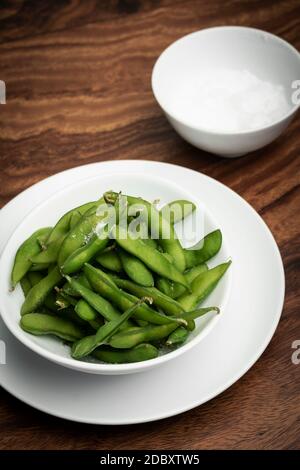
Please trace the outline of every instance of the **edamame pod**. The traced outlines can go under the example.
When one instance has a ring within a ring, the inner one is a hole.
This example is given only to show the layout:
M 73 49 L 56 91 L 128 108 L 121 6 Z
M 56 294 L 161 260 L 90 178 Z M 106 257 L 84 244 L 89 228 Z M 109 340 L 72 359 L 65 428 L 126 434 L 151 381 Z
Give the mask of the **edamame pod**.
M 123 268 L 127 275 L 131 279 L 138 284 L 142 286 L 149 287 L 154 287 L 154 280 L 152 274 L 142 261 L 134 256 L 121 249 L 120 248 L 119 254 Z
M 121 326 L 127 322 L 139 305 L 147 299 L 142 298 L 127 310 L 116 320 L 111 321 L 107 323 L 99 328 L 95 335 L 87 336 L 78 341 L 73 344 L 71 354 L 74 359 L 79 359 L 88 355 L 95 349 L 99 346 L 105 343 L 113 334 L 119 330 Z
M 94 200 L 93 202 L 89 202 L 69 211 L 62 216 L 57 223 L 53 228 L 49 235 L 47 241 L 47 245 L 60 238 L 68 233 L 70 229 L 70 222 L 74 213 L 80 213 L 81 215 L 85 214 L 97 204 Z
M 157 211 L 154 205 L 143 199 L 126 195 L 126 199 L 129 206 L 136 205 L 136 207 L 140 206 L 142 211 L 144 207 L 145 217 L 147 215 L 148 227 L 152 234 L 154 233 L 159 238 L 159 242 L 165 251 L 173 257 L 175 265 L 180 272 L 184 272 L 186 265 L 184 252 L 177 237 L 172 223 L 165 219 L 161 213 Z M 107 202 L 116 201 L 118 194 L 113 192 L 107 192 L 103 195 Z
M 59 252 L 62 244 L 68 233 L 79 221 L 86 212 L 95 206 L 96 202 L 89 202 L 64 214 L 52 230 L 48 238 L 47 243 L 44 250 L 39 253 L 32 258 L 32 262 L 35 264 L 47 264 L 56 262 L 58 257 Z
M 44 300 L 43 304 L 49 314 L 51 312 L 56 312 L 58 308 L 56 304 L 56 298 L 55 294 L 53 290 L 51 290 Z M 45 277 L 41 272 L 37 271 L 29 271 L 27 274 L 28 279 L 30 283 L 31 288 L 37 284 Z
M 133 305 L 136 299 L 136 298 L 125 292 L 121 291 L 111 279 L 107 280 L 107 275 L 100 270 L 88 264 L 85 264 L 84 271 L 88 279 L 94 290 L 100 293 L 104 297 L 116 305 L 120 310 L 125 311 Z M 159 313 L 152 309 L 147 304 L 142 304 L 136 309 L 134 316 L 136 319 L 143 320 L 150 323 L 157 324 L 166 324 L 173 323 L 186 325 L 186 321 L 179 318 L 166 316 Z
M 63 242 L 58 255 L 58 265 L 62 266 L 67 258 L 78 249 L 85 245 L 89 240 L 95 233 L 97 228 L 97 225 L 107 216 L 108 212 L 102 211 L 98 213 L 100 207 L 104 206 L 108 208 L 105 204 L 102 197 L 95 206 L 91 208 L 85 213 L 81 219 L 72 230 L 71 229 Z
M 54 267 L 50 273 L 39 282 L 31 288 L 26 297 L 21 309 L 21 316 L 32 312 L 36 312 L 43 303 L 46 297 L 57 284 L 61 281 L 62 277 L 58 267 Z
M 158 277 L 156 280 L 156 285 L 159 291 L 160 291 L 166 295 L 171 298 L 174 298 L 174 287 L 175 283 L 166 278 Z M 182 287 L 183 291 L 186 292 L 186 288 L 182 286 L 180 284 L 180 287 Z
M 156 280 L 157 288 L 162 292 L 174 299 L 176 299 L 182 295 L 186 293 L 186 289 L 184 287 L 177 283 L 172 282 L 164 278 L 160 278 Z M 203 272 L 208 270 L 208 266 L 204 263 L 189 269 L 189 270 L 184 273 L 185 278 L 189 286 L 197 276 Z
M 181 315 L 184 311 L 183 307 L 177 302 L 160 291 L 154 287 L 146 287 L 140 286 L 127 279 L 114 278 L 114 281 L 118 287 L 133 294 L 137 296 L 137 297 L 148 296 L 152 298 L 155 305 L 163 310 L 166 314 L 171 315 Z
M 184 252 L 186 263 L 186 267 L 189 268 L 198 265 L 207 261 L 217 254 L 221 248 L 222 242 L 222 234 L 219 229 L 210 233 L 204 237 L 198 245 L 202 247 L 197 250 L 197 245 L 189 249 L 185 249 Z
M 74 289 L 72 287 L 68 281 L 66 281 L 66 282 L 63 286 L 61 291 L 64 293 L 73 297 L 80 297 L 80 294 Z M 80 272 L 79 274 L 73 277 L 73 279 L 77 280 L 80 284 L 84 286 L 84 287 L 91 288 L 90 284 L 87 279 L 84 273 Z
M 159 341 L 170 335 L 174 331 L 177 329 L 176 325 L 151 325 L 144 327 L 134 327 L 117 333 L 113 335 L 109 341 L 109 345 L 115 348 L 123 349 L 124 348 L 131 348 L 141 343 L 155 341 Z M 198 309 L 192 312 L 188 312 L 184 313 L 182 317 L 188 321 L 193 320 L 209 312 L 214 311 L 219 313 L 219 309 L 215 307 L 207 307 L 209 308 Z
M 39 243 L 38 238 L 42 236 L 45 237 L 50 233 L 52 227 L 46 227 L 48 228 L 43 228 L 36 231 L 26 240 L 22 244 L 17 251 L 15 258 L 11 276 L 12 287 L 14 288 L 18 282 L 22 279 L 32 266 L 31 258 L 36 254 L 40 252 L 41 248 Z
M 191 285 L 192 293 L 190 294 L 186 294 L 178 298 L 177 300 L 182 306 L 186 311 L 192 310 L 210 294 L 229 267 L 232 261 L 227 262 L 219 265 L 198 275 L 193 281 Z
M 183 344 L 187 338 L 189 334 L 189 333 L 185 328 L 181 327 L 179 327 L 168 336 L 166 343 L 167 346 L 172 346 L 180 344 Z
M 131 363 L 144 361 L 156 358 L 158 355 L 158 349 L 154 346 L 150 344 L 144 343 L 146 344 L 140 344 L 135 347 L 131 349 L 118 351 L 107 346 L 103 346 L 94 350 L 92 355 L 101 361 L 114 364 Z
M 108 235 L 103 238 L 99 238 L 97 234 L 94 234 L 89 242 L 85 245 L 79 248 L 68 257 L 60 267 L 62 274 L 71 274 L 80 270 L 84 264 L 92 258 L 98 253 L 105 248 L 109 240 Z
M 162 276 L 181 284 L 189 290 L 189 288 L 183 275 L 165 256 L 157 250 L 146 244 L 140 239 L 134 239 L 130 237 L 130 233 L 124 227 L 116 226 L 112 230 L 112 236 L 121 247 L 122 248 L 138 258 L 149 268 L 154 272 Z
M 122 271 L 122 264 L 118 255 L 116 251 L 114 250 L 109 250 L 107 251 L 103 251 L 95 258 L 96 260 L 101 266 L 114 272 L 118 272 L 118 273 Z
M 187 270 L 184 275 L 187 282 L 190 285 L 197 276 L 202 273 L 207 271 L 208 270 L 208 266 L 204 263 L 202 263 Z M 177 284 L 174 284 L 173 289 L 173 294 L 175 299 L 176 299 L 180 296 L 186 293 L 181 285 Z
M 121 315 L 119 311 L 104 298 L 82 285 L 77 281 L 73 278 L 66 276 L 66 277 L 72 288 L 78 292 L 88 304 L 92 307 L 99 313 L 108 321 L 117 320 Z
M 75 209 L 72 213 L 70 218 L 69 229 L 72 230 L 77 224 L 78 223 L 82 216 L 82 214 L 79 210 Z
M 46 266 L 51 263 L 55 263 L 57 260 L 58 254 L 63 241 L 66 235 L 63 235 L 63 236 L 52 241 L 48 244 L 46 250 L 44 250 L 40 252 L 31 258 L 31 260 L 34 265 L 37 264 L 43 264 Z
M 20 281 L 20 284 L 25 298 L 31 288 L 31 284 L 26 274 Z
M 31 265 L 29 272 L 30 271 L 36 271 L 36 272 L 40 271 L 44 271 L 49 270 L 50 267 L 52 267 L 52 264 L 44 263 L 36 263 Z
M 99 316 L 96 310 L 87 303 L 84 299 L 80 299 L 77 303 L 75 307 L 75 311 L 78 315 L 81 318 L 86 321 L 93 321 L 100 317 Z
M 70 321 L 66 319 L 55 316 L 45 314 L 37 313 L 30 313 L 23 316 L 20 321 L 20 325 L 23 330 L 34 335 L 40 335 L 51 334 L 59 337 L 65 340 L 73 342 L 85 336 L 85 332 L 81 328 Z

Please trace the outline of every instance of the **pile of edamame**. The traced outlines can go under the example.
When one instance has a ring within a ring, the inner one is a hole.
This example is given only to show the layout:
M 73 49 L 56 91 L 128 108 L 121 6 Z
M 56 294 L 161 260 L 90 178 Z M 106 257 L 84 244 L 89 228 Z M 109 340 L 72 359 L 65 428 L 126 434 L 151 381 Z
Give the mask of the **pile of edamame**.
M 186 250 L 182 247 L 173 226 L 196 209 L 194 204 L 185 200 L 174 201 L 159 211 L 155 204 L 140 198 L 109 191 L 98 200 L 77 207 L 64 214 L 53 227 L 42 228 L 34 232 L 19 248 L 16 254 L 11 276 L 12 288 L 20 282 L 25 298 L 21 310 L 20 327 L 32 335 L 54 335 L 70 345 L 71 356 L 77 360 L 92 356 L 96 360 L 108 363 L 124 363 L 144 361 L 157 357 L 162 349 L 177 347 L 185 342 L 189 334 L 195 327 L 195 319 L 210 312 L 220 313 L 218 307 L 198 308 L 216 286 L 230 265 L 229 261 L 209 269 L 206 263 L 219 252 L 222 242 L 221 230 L 216 230 L 205 236 L 199 248 Z M 117 216 L 113 225 L 104 224 L 103 211 L 99 211 L 100 206 L 115 210 Z M 133 215 L 128 215 L 135 204 L 139 210 Z M 131 227 L 134 222 L 137 229 L 134 237 Z M 98 230 L 102 223 L 101 237 Z

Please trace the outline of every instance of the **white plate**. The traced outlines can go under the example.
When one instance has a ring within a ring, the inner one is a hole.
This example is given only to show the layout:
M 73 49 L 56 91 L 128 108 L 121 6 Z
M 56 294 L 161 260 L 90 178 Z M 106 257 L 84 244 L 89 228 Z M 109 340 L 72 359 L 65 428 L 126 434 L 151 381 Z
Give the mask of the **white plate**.
M 37 336 L 31 335 L 22 330 L 19 325 L 20 317 L 20 311 L 24 298 L 20 285 L 11 293 L 10 277 L 15 255 L 20 244 L 35 231 L 43 226 L 54 225 L 64 213 L 88 201 L 97 200 L 105 192 L 111 189 L 136 196 L 141 196 L 151 201 L 159 198 L 161 205 L 175 200 L 186 199 L 196 203 L 197 209 L 194 214 L 194 224 L 190 223 L 192 218 L 188 218 L 182 241 L 185 247 L 190 240 L 192 246 L 202 239 L 204 235 L 218 228 L 218 224 L 203 203 L 175 184 L 164 178 L 160 178 L 151 174 L 145 175 L 135 172 L 120 175 L 100 171 L 99 175 L 74 183 L 59 191 L 39 205 L 24 218 L 10 238 L 4 250 L 0 260 L 0 308 L 2 319 L 13 335 L 32 350 L 44 357 L 61 365 L 84 372 L 104 374 L 124 374 L 143 371 L 162 364 L 183 354 L 191 348 L 196 346 L 216 324 L 225 310 L 231 283 L 231 273 L 230 269 L 202 305 L 203 307 L 216 306 L 220 307 L 221 315 L 209 313 L 196 321 L 196 327 L 184 345 L 171 352 L 161 355 L 157 358 L 143 362 L 127 364 L 101 364 L 86 360 L 78 361 L 70 357 L 70 349 L 64 342 L 54 337 Z M 229 253 L 224 240 L 221 249 L 211 262 L 210 268 L 228 260 Z
M 157 420 L 186 411 L 211 399 L 226 389 L 243 375 L 261 355 L 274 333 L 280 317 L 284 296 L 284 274 L 281 258 L 276 244 L 268 228 L 255 211 L 238 195 L 220 183 L 202 174 L 180 167 L 163 163 L 140 161 L 118 161 L 99 163 L 76 168 L 51 177 L 30 188 L 18 196 L 0 211 L 0 226 L 5 228 L 0 237 L 1 250 L 15 228 L 33 207 L 69 184 L 104 171 L 120 174 L 136 171 L 162 177 L 187 188 L 194 197 L 201 200 L 219 222 L 233 258 L 233 283 L 226 311 L 212 332 L 196 347 L 177 359 L 152 370 L 139 374 L 119 376 L 103 376 L 89 375 L 59 367 L 33 353 L 12 337 L 4 325 L 0 323 L 0 337 L 6 344 L 7 364 L 0 366 L 1 373 L 0 380 L 3 387 L 21 400 L 45 412 L 71 420 L 100 424 L 127 424 Z

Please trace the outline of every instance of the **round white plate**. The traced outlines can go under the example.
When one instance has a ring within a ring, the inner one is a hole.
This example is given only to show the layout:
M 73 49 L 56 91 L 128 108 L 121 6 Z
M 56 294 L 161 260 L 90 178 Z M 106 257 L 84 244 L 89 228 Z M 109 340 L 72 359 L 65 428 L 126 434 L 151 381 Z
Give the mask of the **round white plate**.
M 170 164 L 142 161 L 116 161 L 92 164 L 72 169 L 53 176 L 37 184 L 20 194 L 0 211 L 0 226 L 6 229 L 0 233 L 0 246 L 1 250 L 18 224 L 35 206 L 69 184 L 105 171 L 117 174 L 125 174 L 132 171 L 155 175 L 169 180 L 185 188 L 197 199 L 201 200 L 218 221 L 233 260 L 233 279 L 230 296 L 226 309 L 226 314 L 222 316 L 212 332 L 197 346 L 182 356 L 155 369 L 143 373 L 118 376 L 102 376 L 86 374 L 64 368 L 38 356 L 13 338 L 1 321 L 0 326 L 0 339 L 6 344 L 6 365 L 0 365 L 0 382 L 3 387 L 18 398 L 38 409 L 57 416 L 76 421 L 99 424 L 127 424 L 157 420 L 186 411 L 211 399 L 226 389 L 243 375 L 261 355 L 274 333 L 280 317 L 284 296 L 284 274 L 281 258 L 276 244 L 268 228 L 255 211 L 238 195 L 220 183 L 202 174 Z

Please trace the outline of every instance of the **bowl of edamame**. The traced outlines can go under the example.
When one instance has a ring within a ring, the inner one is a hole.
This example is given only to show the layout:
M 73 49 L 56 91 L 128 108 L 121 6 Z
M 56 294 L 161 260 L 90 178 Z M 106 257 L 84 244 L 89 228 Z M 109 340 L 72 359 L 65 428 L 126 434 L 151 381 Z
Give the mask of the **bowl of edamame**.
M 102 174 L 69 186 L 40 204 L 24 218 L 10 239 L 1 257 L 0 308 L 3 320 L 15 337 L 38 354 L 63 366 L 86 372 L 104 374 L 118 374 L 143 371 L 179 356 L 198 344 L 216 324 L 224 310 L 229 293 L 231 275 L 229 254 L 220 228 L 203 200 L 196 200 L 186 191 L 168 180 L 140 174 Z

